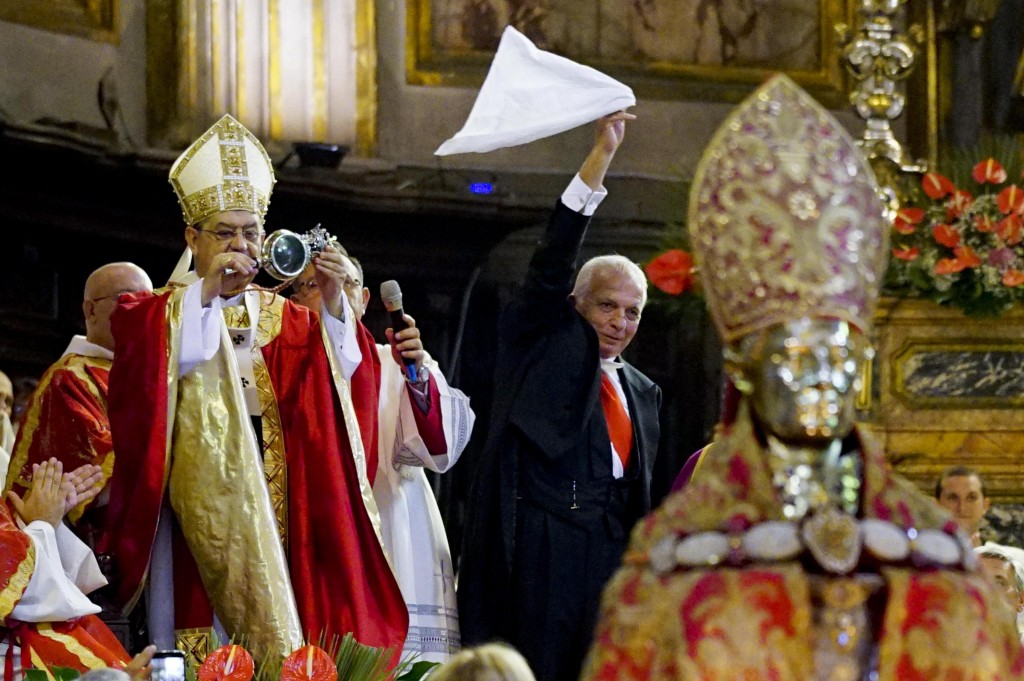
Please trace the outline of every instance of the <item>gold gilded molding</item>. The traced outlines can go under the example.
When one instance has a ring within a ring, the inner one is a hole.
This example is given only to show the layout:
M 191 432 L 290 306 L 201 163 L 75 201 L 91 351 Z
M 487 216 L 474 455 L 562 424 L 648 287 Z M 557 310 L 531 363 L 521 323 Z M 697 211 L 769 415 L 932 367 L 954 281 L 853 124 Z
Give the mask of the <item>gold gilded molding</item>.
M 941 65 L 940 52 L 938 44 L 937 21 L 934 0 L 926 0 L 922 2 L 909 2 L 907 8 L 907 24 L 920 30 L 922 42 L 919 48 L 919 61 L 907 82 L 906 90 L 907 100 L 905 119 L 908 123 L 905 127 L 906 146 L 914 157 L 925 159 L 931 169 L 936 166 L 938 159 L 940 120 L 942 116 L 943 81 L 939 76 Z
M 862 411 L 870 410 L 872 403 L 873 375 L 874 367 L 874 362 L 873 358 L 869 358 L 864 361 L 861 370 L 861 385 L 855 399 L 855 409 Z
M 223 18 L 223 7 L 225 0 L 209 0 L 209 17 L 210 45 L 215 46 L 209 52 L 211 74 L 210 81 L 212 85 L 212 112 L 225 112 L 227 104 L 224 97 L 225 85 L 223 76 L 222 51 L 215 48 L 225 40 L 225 28 Z
M 356 151 L 359 156 L 368 157 L 375 155 L 377 143 L 377 43 L 375 5 L 373 0 L 355 0 L 356 92 Z M 413 5 L 413 0 L 408 3 Z
M 663 60 L 644 61 L 623 58 L 611 59 L 589 54 L 567 54 L 570 58 L 587 64 L 624 81 L 633 88 L 638 97 L 674 100 L 693 100 L 738 102 L 774 73 L 784 72 L 827 107 L 846 108 L 849 80 L 837 58 L 839 46 L 836 24 L 852 24 L 857 1 L 853 0 L 817 0 L 818 14 L 817 29 L 815 34 L 817 59 L 812 67 L 796 70 L 769 63 L 752 66 L 717 65 Z M 469 49 L 445 49 L 434 44 L 432 9 L 437 0 L 408 0 L 406 4 L 406 79 L 409 84 L 431 86 L 480 87 L 494 53 L 489 51 Z M 581 21 L 573 12 L 595 11 L 587 0 L 579 0 L 562 9 L 556 20 Z M 772 11 L 774 3 L 764 3 L 760 11 Z
M 328 107 L 326 65 L 324 0 L 312 0 L 312 47 L 313 57 L 312 70 L 312 140 L 320 142 L 327 141 L 328 127 Z
M 283 139 L 282 87 L 281 46 L 281 0 L 268 0 L 268 79 L 270 120 L 269 129 L 271 139 Z
M 239 120 L 248 120 L 248 111 L 246 95 L 247 85 L 246 70 L 246 53 L 243 47 L 245 43 L 245 11 L 246 3 L 236 2 L 234 8 L 235 24 L 234 28 L 235 38 L 235 76 L 234 109 L 236 116 Z
M 0 4 L 0 20 L 29 26 L 48 31 L 81 37 L 90 40 L 117 44 L 119 40 L 119 0 L 19 0 L 3 0 Z

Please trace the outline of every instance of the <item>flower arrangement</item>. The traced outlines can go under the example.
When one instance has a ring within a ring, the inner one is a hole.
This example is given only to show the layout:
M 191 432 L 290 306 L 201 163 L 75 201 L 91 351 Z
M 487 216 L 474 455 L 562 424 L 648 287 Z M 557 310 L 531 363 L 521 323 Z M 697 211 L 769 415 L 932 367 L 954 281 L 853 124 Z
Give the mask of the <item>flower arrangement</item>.
M 685 226 L 678 224 L 670 224 L 666 226 L 662 245 L 658 252 L 642 266 L 649 283 L 649 302 L 664 310 L 669 316 L 679 316 L 700 308 L 702 304 L 702 297 L 699 289 L 700 285 Z
M 928 173 L 923 177 L 917 197 L 898 212 L 893 223 L 891 259 L 886 284 L 892 293 L 928 298 L 942 304 L 958 306 L 968 314 L 993 315 L 1002 313 L 1024 298 L 1024 186 L 1020 172 L 1022 146 L 1018 141 L 1006 156 L 1007 168 L 995 157 L 985 158 L 971 166 L 970 176 L 957 182 L 938 172 Z

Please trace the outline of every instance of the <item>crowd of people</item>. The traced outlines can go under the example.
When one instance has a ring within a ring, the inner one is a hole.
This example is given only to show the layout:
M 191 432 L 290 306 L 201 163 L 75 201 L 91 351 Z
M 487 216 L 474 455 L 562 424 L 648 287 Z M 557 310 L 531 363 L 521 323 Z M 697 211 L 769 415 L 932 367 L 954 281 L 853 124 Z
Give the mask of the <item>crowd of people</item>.
M 980 542 L 978 533 L 988 502 L 976 471 L 953 467 L 936 484 L 935 503 L 892 478 L 881 452 L 854 427 L 853 399 L 875 300 L 883 219 L 866 166 L 825 117 L 786 81 L 772 81 L 758 95 L 786 106 L 740 108 L 698 172 L 689 226 L 704 267 L 709 308 L 726 344 L 726 366 L 735 397 L 714 444 L 698 453 L 673 496 L 652 510 L 650 477 L 659 439 L 660 388 L 621 357 L 637 331 L 647 299 L 646 279 L 637 264 L 614 254 L 578 263 L 589 220 L 606 194 L 603 180 L 634 116 L 620 111 L 598 121 L 593 148 L 556 204 L 516 299 L 502 316 L 490 430 L 476 433 L 469 398 L 447 382 L 410 315 L 379 344 L 362 322 L 370 296 L 359 260 L 337 243 L 324 248 L 293 283 L 290 300 L 254 285 L 275 173 L 262 145 L 243 125 L 225 115 L 178 158 L 169 175 L 184 216 L 186 251 L 170 283 L 156 290 L 146 273 L 130 263 L 108 263 L 88 277 L 83 303 L 86 331 L 42 377 L 13 437 L 0 443 L 9 453 L 7 505 L 1 505 L 0 650 L 9 679 L 32 667 L 123 668 L 140 677 L 156 647 L 200 658 L 212 639 L 242 638 L 258 658 L 281 658 L 304 643 L 352 634 L 361 643 L 444 664 L 435 679 L 740 678 L 825 678 L 814 671 L 842 664 L 857 679 L 898 667 L 931 678 L 956 678 L 956 650 L 924 659 L 904 642 L 946 640 L 914 618 L 926 606 L 948 630 L 970 623 L 976 653 L 995 678 L 1024 664 L 1005 636 L 1024 606 L 1021 562 L 1013 549 Z M 483 441 L 460 565 L 455 567 L 425 469 L 442 474 L 457 463 L 471 436 Z M 118 641 L 87 596 L 104 587 L 120 612 L 144 613 L 143 640 Z M 863 233 L 850 241 L 846 221 L 822 213 L 837 200 Z M 784 176 L 763 177 L 776 158 L 785 160 Z M 13 401 L 9 381 L 0 381 L 0 408 Z M 772 118 L 780 109 L 794 117 L 782 129 Z M 993 587 L 977 581 L 974 554 Z M 944 596 L 921 607 L 920 590 Z M 830 636 L 839 621 L 848 638 Z

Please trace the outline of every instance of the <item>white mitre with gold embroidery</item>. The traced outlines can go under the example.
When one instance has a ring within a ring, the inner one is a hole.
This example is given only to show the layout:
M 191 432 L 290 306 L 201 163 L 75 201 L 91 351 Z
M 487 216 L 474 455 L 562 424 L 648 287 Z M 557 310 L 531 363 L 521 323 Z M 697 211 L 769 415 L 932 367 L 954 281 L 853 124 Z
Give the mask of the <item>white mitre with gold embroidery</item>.
M 176 194 L 187 225 L 193 226 L 211 215 L 224 211 L 243 210 L 255 213 L 262 220 L 265 216 L 275 180 L 272 164 L 264 148 L 254 135 L 230 115 L 225 115 L 179 156 L 170 170 L 169 179 Z
M 838 121 L 790 79 L 779 74 L 768 81 L 731 113 L 712 139 L 698 166 L 690 196 L 688 227 L 702 276 L 708 307 L 724 340 L 729 344 L 754 331 L 804 317 L 843 319 L 865 332 L 869 330 L 888 256 L 888 230 L 873 171 L 851 137 Z

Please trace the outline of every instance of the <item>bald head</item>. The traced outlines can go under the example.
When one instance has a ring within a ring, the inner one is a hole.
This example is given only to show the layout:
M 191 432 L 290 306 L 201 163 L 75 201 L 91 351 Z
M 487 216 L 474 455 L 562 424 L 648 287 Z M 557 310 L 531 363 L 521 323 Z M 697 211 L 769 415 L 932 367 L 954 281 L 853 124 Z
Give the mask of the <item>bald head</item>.
M 120 294 L 143 291 L 152 291 L 153 287 L 149 276 L 139 267 L 131 263 L 121 262 L 105 265 L 94 271 L 87 280 L 84 294 L 83 311 L 85 318 L 88 341 L 112 351 L 115 347 L 110 327 L 110 317 L 117 304 L 117 300 Z

